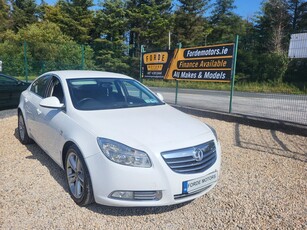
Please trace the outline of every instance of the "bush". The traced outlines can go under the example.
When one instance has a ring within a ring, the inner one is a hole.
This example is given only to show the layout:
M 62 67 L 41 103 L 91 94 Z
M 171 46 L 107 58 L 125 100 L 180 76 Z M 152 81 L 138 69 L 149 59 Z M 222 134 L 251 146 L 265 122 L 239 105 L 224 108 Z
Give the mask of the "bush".
M 258 75 L 257 80 L 259 81 L 274 82 L 281 83 L 283 80 L 288 66 L 289 60 L 285 54 L 273 53 L 265 53 L 267 54 L 260 55 L 258 59 L 259 59 L 258 68 L 258 73 L 255 73 Z

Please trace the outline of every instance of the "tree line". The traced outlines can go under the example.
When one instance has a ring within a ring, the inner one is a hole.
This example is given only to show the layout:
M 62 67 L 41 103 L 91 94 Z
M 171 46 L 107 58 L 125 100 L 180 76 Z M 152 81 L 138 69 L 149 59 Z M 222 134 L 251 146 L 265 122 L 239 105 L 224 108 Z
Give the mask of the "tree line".
M 36 73 L 46 69 L 60 69 L 79 68 L 81 59 L 84 54 L 86 68 L 118 72 L 128 74 L 134 77 L 139 76 L 139 58 L 141 45 L 145 46 L 146 51 L 163 50 L 176 48 L 179 42 L 185 47 L 200 46 L 234 41 L 235 35 L 240 35 L 237 67 L 237 79 L 244 81 L 299 82 L 306 82 L 307 63 L 306 59 L 291 59 L 287 57 L 290 38 L 291 34 L 296 33 L 307 32 L 307 0 L 269 0 L 263 1 L 260 11 L 245 19 L 233 12 L 236 7 L 233 0 L 112 0 L 102 0 L 95 6 L 93 0 L 58 0 L 55 5 L 49 5 L 43 0 L 38 4 L 33 0 L 0 0 L 0 58 L 3 62 L 3 70 L 13 75 L 24 72 L 24 62 L 28 61 L 30 70 Z

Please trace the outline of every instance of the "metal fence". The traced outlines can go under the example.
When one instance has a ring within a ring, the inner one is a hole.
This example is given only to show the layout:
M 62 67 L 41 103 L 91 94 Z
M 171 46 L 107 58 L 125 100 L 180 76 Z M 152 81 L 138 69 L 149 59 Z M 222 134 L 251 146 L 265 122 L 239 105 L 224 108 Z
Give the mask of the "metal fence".
M 264 93 L 250 93 L 236 92 L 233 101 L 233 112 L 244 115 L 249 115 L 273 119 L 301 124 L 307 125 L 307 96 L 305 95 L 266 94 Z
M 48 43 L 38 42 L 34 44 L 29 42 L 21 42 L 5 41 L 0 43 L 0 59 L 2 62 L 2 72 L 9 75 L 17 77 L 23 76 L 25 80 L 30 76 L 36 77 L 45 72 L 52 70 L 79 69 L 95 69 L 93 62 L 93 50 L 87 46 L 77 44 L 73 42 L 57 43 Z M 232 113 L 250 116 L 261 117 L 300 124 L 307 125 L 307 95 L 301 95 L 269 94 L 261 93 L 234 92 L 232 103 Z M 178 105 L 228 113 L 229 111 L 230 91 L 224 91 L 200 90 L 180 89 L 177 100 Z M 154 91 L 162 92 L 166 102 L 175 104 L 175 88 L 154 88 Z
M 232 113 L 247 116 L 252 116 L 273 119 L 281 121 L 297 123 L 298 124 L 307 125 L 307 95 L 297 95 L 275 94 L 260 93 L 238 92 L 234 92 L 232 107 Z M 224 91 L 202 90 L 184 89 L 179 89 L 177 104 L 181 106 L 185 106 L 200 109 L 228 113 L 229 111 L 230 91 Z M 156 92 L 161 92 L 168 103 L 175 104 L 175 88 L 151 88 Z
M 73 42 L 57 43 L 47 43 L 41 42 L 33 43 L 24 41 L 23 42 L 4 41 L 0 43 L 0 59 L 2 62 L 2 72 L 9 75 L 17 77 L 24 77 L 26 81 L 29 76 L 37 76 L 45 72 L 52 70 L 81 69 L 86 69 L 86 56 L 89 52 L 86 51 L 86 46 L 77 44 Z

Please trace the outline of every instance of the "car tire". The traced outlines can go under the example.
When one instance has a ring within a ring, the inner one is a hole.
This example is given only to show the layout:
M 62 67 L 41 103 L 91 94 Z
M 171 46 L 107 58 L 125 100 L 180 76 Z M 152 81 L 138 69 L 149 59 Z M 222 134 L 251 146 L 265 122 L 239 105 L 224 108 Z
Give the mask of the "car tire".
M 29 137 L 26 126 L 24 119 L 24 118 L 21 112 L 18 115 L 18 134 L 20 142 L 25 145 L 34 143 L 34 141 Z
M 65 165 L 66 179 L 69 193 L 74 202 L 80 206 L 85 206 L 90 204 L 94 202 L 91 180 L 86 164 L 82 155 L 80 151 L 75 144 L 68 149 L 65 160 Z

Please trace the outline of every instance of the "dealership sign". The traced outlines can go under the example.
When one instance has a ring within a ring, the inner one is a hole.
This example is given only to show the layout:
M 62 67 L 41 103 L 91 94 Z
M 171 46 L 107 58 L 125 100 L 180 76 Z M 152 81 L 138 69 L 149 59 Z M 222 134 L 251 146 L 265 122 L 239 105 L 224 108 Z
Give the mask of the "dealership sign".
M 163 79 L 166 73 L 169 66 L 170 61 L 173 57 L 173 55 L 174 51 L 163 51 L 159 52 L 143 53 L 143 64 L 142 69 L 143 77 L 146 78 L 154 78 Z
M 217 81 L 230 81 L 232 72 L 233 62 L 234 46 L 234 43 L 225 44 L 210 46 L 199 47 L 180 49 L 176 49 L 172 52 L 143 53 L 143 78 L 153 78 L 153 75 L 160 76 L 155 78 L 174 79 L 196 80 Z M 154 56 L 159 54 L 164 55 L 164 59 L 162 56 Z M 151 72 L 154 70 L 158 71 L 157 73 Z

